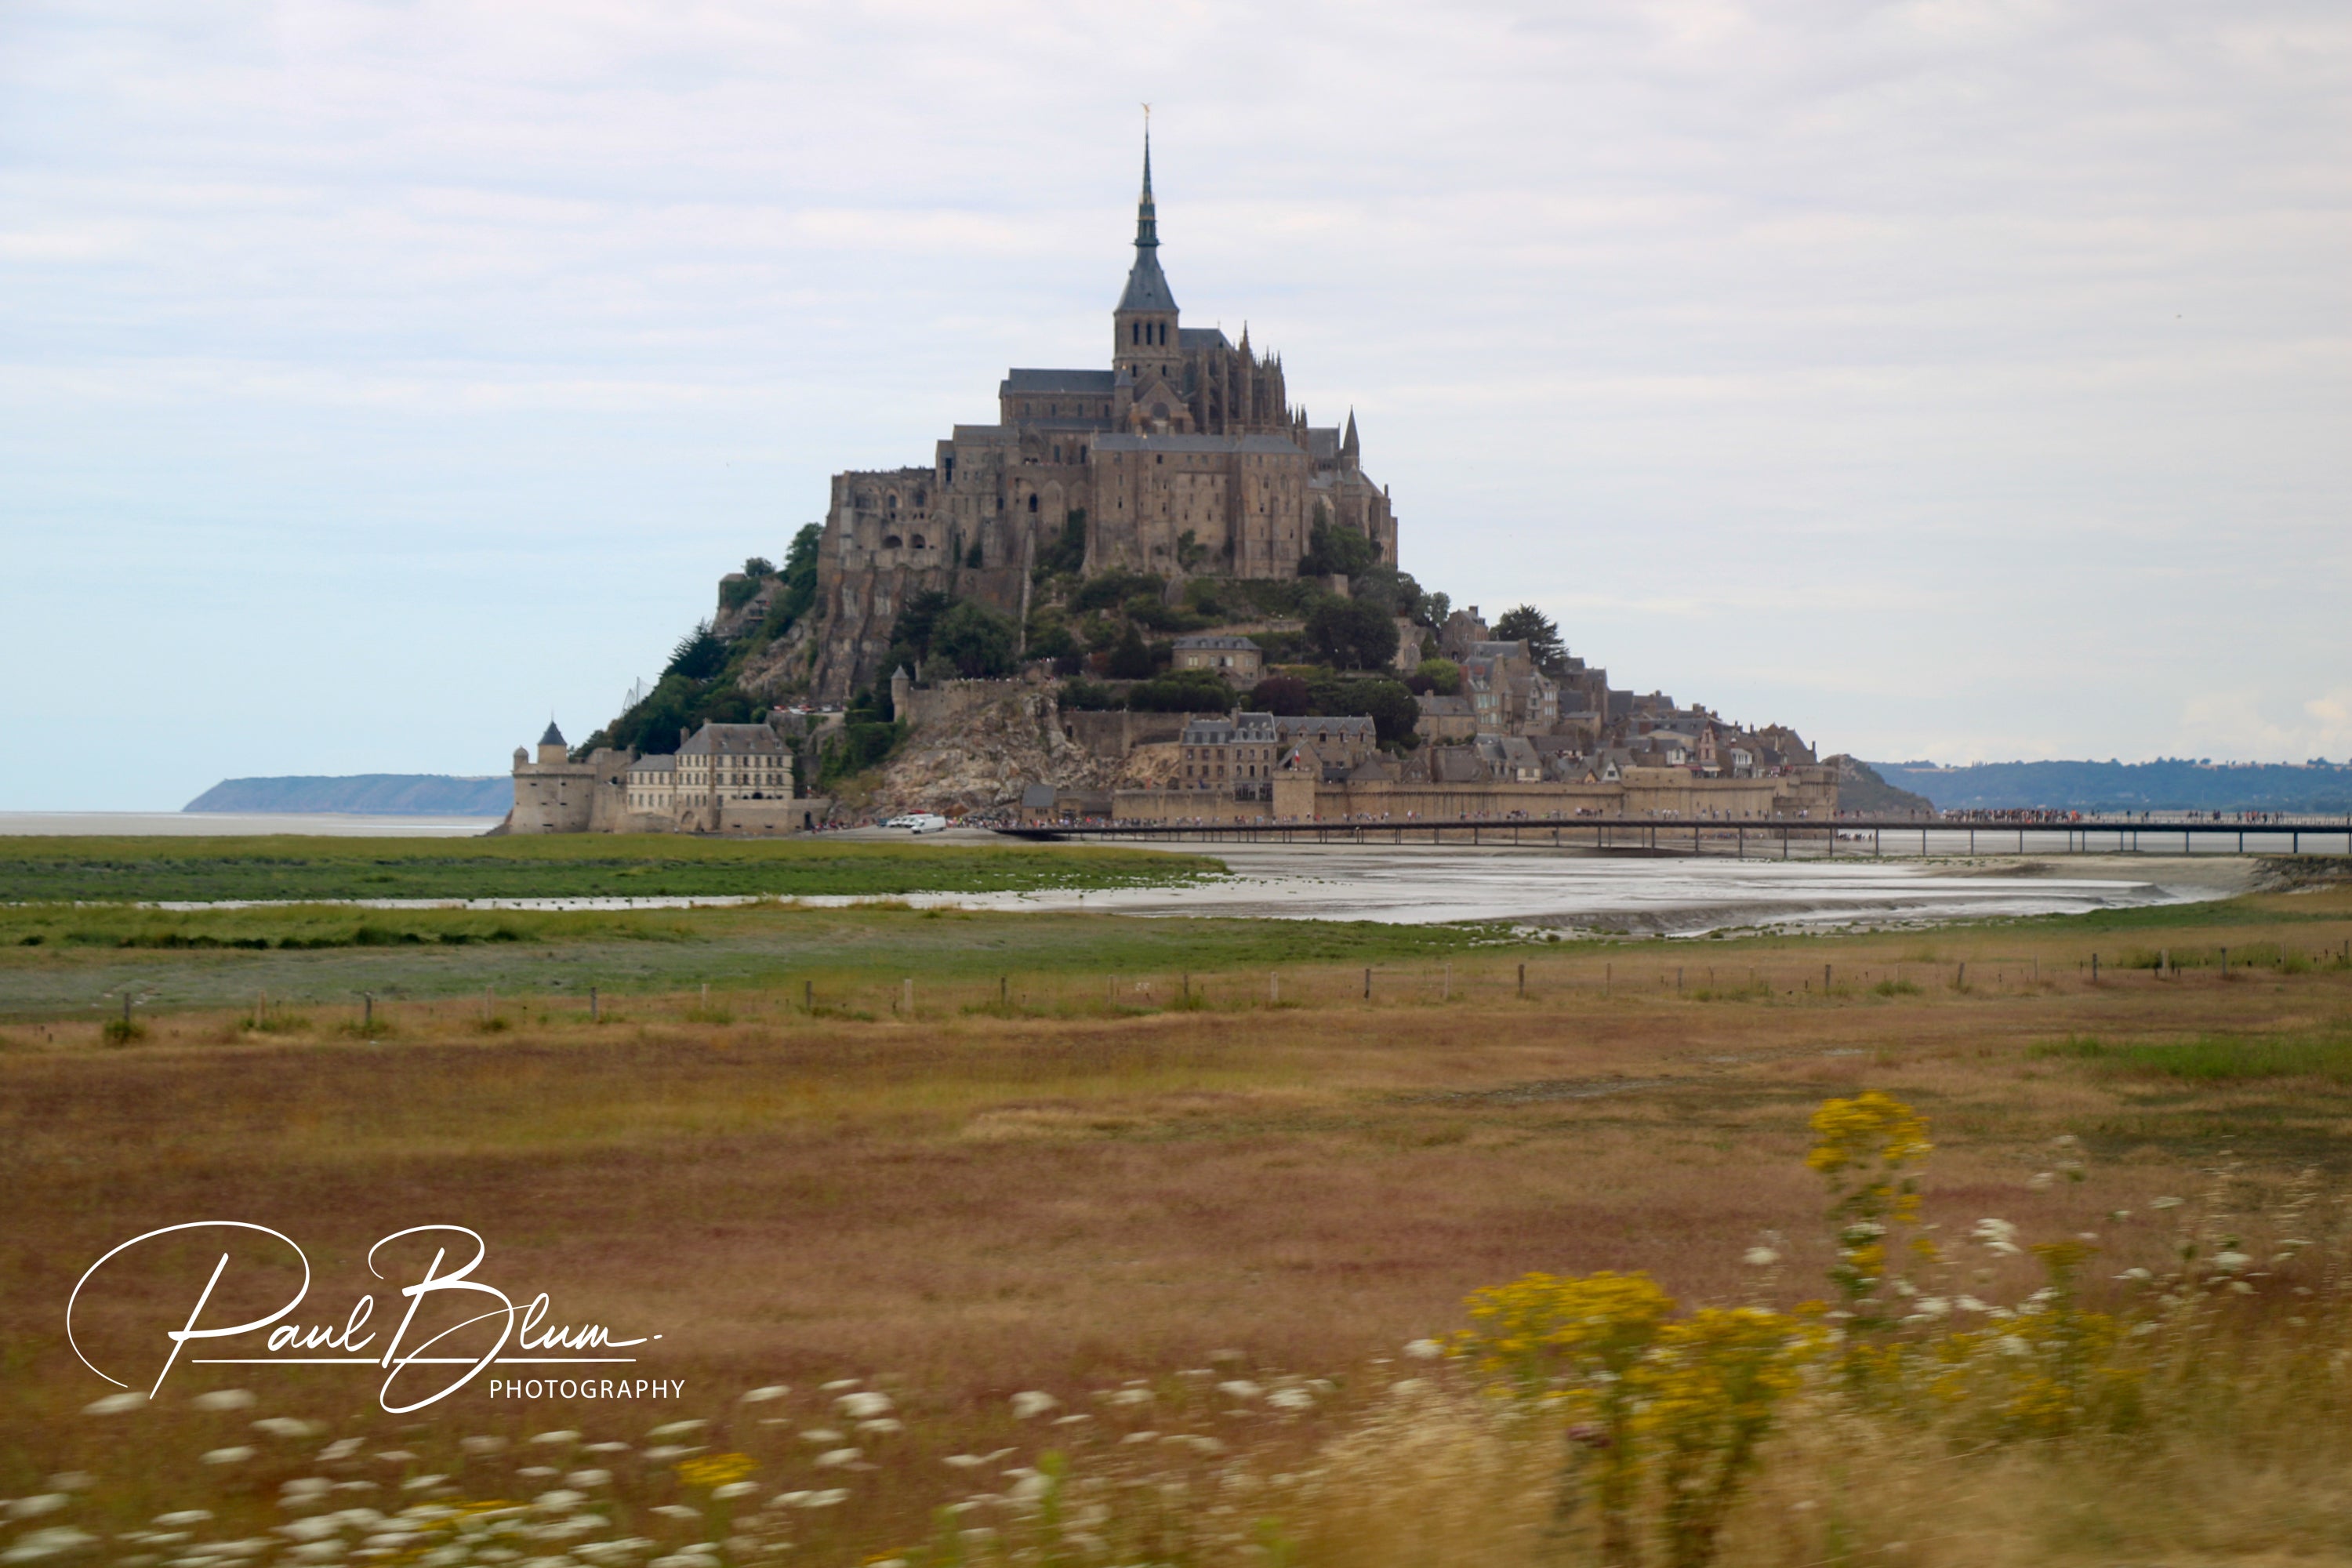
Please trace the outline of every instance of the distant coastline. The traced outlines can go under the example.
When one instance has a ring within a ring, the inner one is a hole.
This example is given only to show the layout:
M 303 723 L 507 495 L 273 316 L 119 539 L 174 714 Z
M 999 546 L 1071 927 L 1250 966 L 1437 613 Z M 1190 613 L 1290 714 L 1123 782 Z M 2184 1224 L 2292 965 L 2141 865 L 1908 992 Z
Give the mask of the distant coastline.
M 207 813 L 503 817 L 512 805 L 512 780 L 507 775 L 363 774 L 360 775 L 260 777 L 224 780 L 182 807 L 184 813 Z

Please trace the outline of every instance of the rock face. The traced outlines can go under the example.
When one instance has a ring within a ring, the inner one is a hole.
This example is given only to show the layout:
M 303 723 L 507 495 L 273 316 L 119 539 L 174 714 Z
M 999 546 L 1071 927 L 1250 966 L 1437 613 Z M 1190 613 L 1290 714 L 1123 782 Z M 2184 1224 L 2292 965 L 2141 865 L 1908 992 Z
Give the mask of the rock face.
M 1087 791 L 1164 787 L 1178 773 L 1181 747 L 1173 743 L 1138 744 L 1122 761 L 1103 759 L 1066 736 L 1053 688 L 1006 683 L 982 683 L 999 689 L 988 700 L 940 703 L 941 717 L 919 721 L 905 748 L 885 766 L 865 808 L 878 816 L 921 809 L 966 813 L 1017 805 L 1025 786 L 1041 784 L 1062 789 Z
M 946 721 L 919 727 L 899 754 L 885 766 L 868 807 L 878 816 L 919 809 L 971 811 L 1017 804 L 1024 787 L 1035 783 L 1087 790 L 1112 788 L 1120 769 L 1099 761 L 1067 739 L 1061 727 L 1055 697 L 1048 688 L 1013 690 L 986 704 L 966 708 Z

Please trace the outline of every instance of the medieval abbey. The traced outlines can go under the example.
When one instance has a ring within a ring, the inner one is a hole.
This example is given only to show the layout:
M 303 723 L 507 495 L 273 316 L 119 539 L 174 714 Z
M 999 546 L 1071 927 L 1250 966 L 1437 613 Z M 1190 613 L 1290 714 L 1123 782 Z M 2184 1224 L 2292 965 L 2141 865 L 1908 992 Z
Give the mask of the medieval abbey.
M 956 426 L 924 466 L 835 474 L 825 520 L 798 531 L 782 570 L 761 556 L 719 581 L 718 613 L 680 644 L 661 680 L 575 752 L 551 723 L 535 753 L 516 752 L 513 832 L 799 833 L 827 822 L 835 784 L 858 804 L 1124 816 L 1139 821 L 1316 818 L 1464 820 L 1632 814 L 1730 821 L 1826 812 L 1836 804 L 1835 775 L 1792 731 L 1733 724 L 1706 708 L 1612 687 L 1607 670 L 1574 656 L 1532 605 L 1489 624 L 1398 572 L 1398 528 L 1387 491 L 1364 474 L 1355 419 L 1319 427 L 1289 397 L 1281 360 L 1215 328 L 1186 328 L 1161 264 L 1147 140 L 1130 268 L 1112 314 L 1108 368 L 1011 368 L 1000 384 L 994 423 Z M 946 628 L 961 616 L 963 654 L 946 656 Z
M 1293 577 L 1318 518 L 1362 532 L 1390 565 L 1396 562 L 1396 525 L 1386 491 L 1363 475 L 1353 415 L 1344 427 L 1315 426 L 1288 401 L 1281 361 L 1213 328 L 1186 328 L 1161 265 L 1147 140 L 1131 268 L 1112 316 L 1109 369 L 1012 368 L 1000 384 L 995 423 L 956 426 L 926 466 L 835 475 L 818 563 L 824 632 L 814 673 L 816 696 L 832 701 L 891 673 L 879 668 L 898 608 L 916 592 L 943 590 L 1024 618 L 1037 552 L 1083 531 L 1085 575 L 1117 570 L 1255 578 Z

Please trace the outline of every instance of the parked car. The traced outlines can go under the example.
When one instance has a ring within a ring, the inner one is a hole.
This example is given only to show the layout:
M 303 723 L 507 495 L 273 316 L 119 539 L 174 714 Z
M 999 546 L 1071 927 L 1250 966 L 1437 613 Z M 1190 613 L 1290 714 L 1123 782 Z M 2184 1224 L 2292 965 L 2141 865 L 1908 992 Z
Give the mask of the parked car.
M 920 814 L 903 814 L 884 821 L 880 826 L 887 829 L 910 829 Z
M 906 826 L 912 834 L 919 835 L 941 831 L 949 826 L 948 819 L 941 816 L 930 813 L 917 813 L 905 819 Z

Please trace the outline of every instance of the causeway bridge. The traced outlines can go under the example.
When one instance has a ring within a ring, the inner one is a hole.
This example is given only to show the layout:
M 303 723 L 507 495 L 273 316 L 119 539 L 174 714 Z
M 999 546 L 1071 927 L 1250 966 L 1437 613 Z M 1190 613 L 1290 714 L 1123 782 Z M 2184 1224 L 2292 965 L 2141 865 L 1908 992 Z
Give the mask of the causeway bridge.
M 1746 859 L 1938 858 L 1988 854 L 2352 855 L 2352 818 L 2303 816 L 2259 821 L 2111 817 L 2043 821 L 1846 817 L 1736 820 L 1633 817 L 1279 821 L 1268 819 L 1213 823 L 1077 822 L 996 826 L 999 835 L 1034 841 L 1100 840 L 1348 845 L 1435 845 L 1571 849 L 1625 856 L 1716 856 Z

